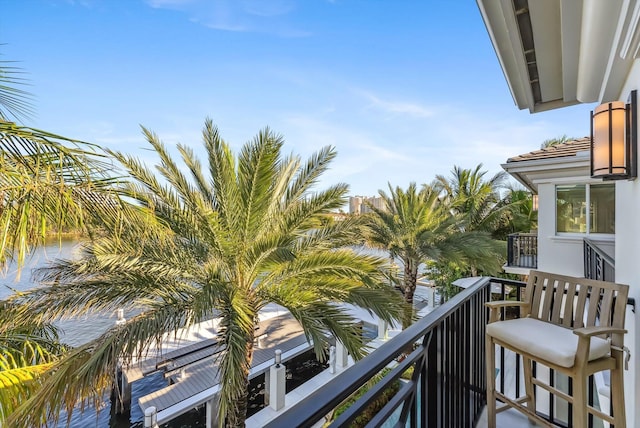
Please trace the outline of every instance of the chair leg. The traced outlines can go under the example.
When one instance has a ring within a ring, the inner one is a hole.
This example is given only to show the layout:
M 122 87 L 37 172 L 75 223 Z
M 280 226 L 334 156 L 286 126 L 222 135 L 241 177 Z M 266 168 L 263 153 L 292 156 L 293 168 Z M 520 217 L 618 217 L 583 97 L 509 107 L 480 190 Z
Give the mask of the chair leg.
M 495 379 L 496 375 L 495 368 L 495 346 L 491 336 L 486 335 L 486 353 L 487 397 L 487 424 L 488 428 L 495 428 L 496 424 L 496 407 L 495 384 Z
M 624 397 L 623 374 L 624 373 L 619 363 L 617 368 L 611 371 L 610 399 L 613 406 L 613 415 L 615 422 L 615 428 L 626 428 L 626 421 Z
M 532 369 L 532 359 L 523 356 L 523 366 L 524 376 L 525 390 L 527 397 L 527 407 L 532 413 L 536 414 L 536 400 L 534 394 L 534 389 Z
M 587 406 L 588 402 L 587 389 L 587 385 L 588 377 L 579 374 L 575 377 L 573 377 L 573 426 L 578 427 L 586 427 L 588 422 Z

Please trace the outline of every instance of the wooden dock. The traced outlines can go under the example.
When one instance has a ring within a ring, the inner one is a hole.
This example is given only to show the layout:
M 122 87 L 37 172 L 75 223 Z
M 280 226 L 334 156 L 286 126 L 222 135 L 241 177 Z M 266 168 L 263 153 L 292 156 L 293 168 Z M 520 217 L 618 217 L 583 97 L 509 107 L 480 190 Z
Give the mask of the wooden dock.
M 147 407 L 155 406 L 158 412 L 158 424 L 167 421 L 213 398 L 219 387 L 219 378 L 217 360 L 221 348 L 215 340 L 210 340 L 207 344 L 191 345 L 170 352 L 139 364 L 140 368 L 131 368 L 129 373 L 133 374 L 162 370 L 167 378 L 175 383 L 140 398 L 138 402 L 143 412 Z M 274 357 L 276 349 L 280 349 L 284 356 L 294 349 L 298 353 L 311 348 L 299 323 L 288 313 L 262 321 L 256 332 L 256 337 L 262 336 L 260 342 L 261 347 L 255 346 L 250 377 L 254 377 L 268 370 Z M 289 359 L 295 355 L 288 355 Z

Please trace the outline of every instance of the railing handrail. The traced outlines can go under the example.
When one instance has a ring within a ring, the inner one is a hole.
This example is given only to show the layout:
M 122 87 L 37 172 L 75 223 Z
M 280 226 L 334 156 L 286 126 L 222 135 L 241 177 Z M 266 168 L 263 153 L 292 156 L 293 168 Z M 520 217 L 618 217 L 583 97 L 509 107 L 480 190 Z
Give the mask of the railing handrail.
M 509 236 L 520 236 L 533 237 L 537 237 L 539 233 L 535 232 L 515 232 L 517 233 L 513 233 L 506 235 Z
M 597 254 L 609 264 L 613 267 L 615 268 L 615 260 L 603 251 L 595 242 L 588 238 L 583 238 L 584 242 L 591 247 L 593 251 Z
M 502 285 L 498 299 L 506 299 L 507 287 L 515 287 L 516 300 L 520 300 L 526 287 L 525 282 L 500 278 L 481 277 L 475 280 L 473 284 L 396 336 L 325 384 L 313 393 L 277 417 L 265 426 L 269 428 L 284 426 L 307 427 L 313 426 L 330 414 L 349 397 L 398 357 L 402 355 L 404 359 L 334 420 L 331 426 L 348 426 L 360 415 L 410 367 L 414 368 L 411 379 L 403 382 L 400 391 L 380 409 L 370 424 L 376 426 L 396 412 L 400 412 L 396 426 L 415 425 L 425 427 L 448 426 L 469 426 L 477 421 L 485 402 L 486 377 L 484 358 L 484 329 L 488 316 L 484 303 L 493 299 L 494 284 Z M 521 361 L 515 358 L 515 383 L 516 399 L 522 395 L 520 377 Z M 540 416 L 556 424 L 561 423 L 555 415 L 555 406 L 550 395 L 549 414 Z M 501 368 L 505 368 L 510 358 L 502 348 L 498 356 Z M 501 391 L 505 391 L 505 370 L 501 369 L 497 381 Z M 414 350 L 406 355 L 411 346 Z
M 526 282 L 523 281 L 504 278 L 491 277 L 489 282 L 498 282 L 504 285 L 509 286 L 513 286 L 523 288 L 527 287 L 526 286 Z
M 457 310 L 460 305 L 468 300 L 491 281 L 491 277 L 481 277 L 472 285 L 456 295 L 427 315 L 379 347 L 376 351 L 371 353 L 317 390 L 306 398 L 293 406 L 286 412 L 273 421 L 264 426 L 268 428 L 273 428 L 283 426 L 292 426 L 303 427 L 310 426 L 330 412 L 388 364 L 409 344 L 413 343 L 422 338 L 438 325 L 443 320 Z

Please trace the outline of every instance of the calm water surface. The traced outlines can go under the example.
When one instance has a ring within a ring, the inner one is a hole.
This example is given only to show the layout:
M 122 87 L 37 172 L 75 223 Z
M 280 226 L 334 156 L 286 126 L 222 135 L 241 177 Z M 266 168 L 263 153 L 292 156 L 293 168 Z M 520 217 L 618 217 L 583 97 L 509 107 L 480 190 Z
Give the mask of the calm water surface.
M 132 384 L 132 407 L 130 415 L 112 415 L 110 398 L 106 396 L 102 407 L 97 411 L 92 407 L 88 408 L 82 413 L 78 411 L 74 412 L 69 426 L 73 428 L 104 427 L 116 428 L 143 427 L 143 414 L 137 403 L 138 398 L 166 386 L 167 382 L 160 373 L 143 379 Z M 76 240 L 48 245 L 35 251 L 32 257 L 28 259 L 19 276 L 15 266 L 10 266 L 5 274 L 0 277 L 0 299 L 8 298 L 14 291 L 25 291 L 39 286 L 31 280 L 32 272 L 36 269 L 47 266 L 49 262 L 57 258 L 71 258 L 79 256 L 79 247 Z M 71 320 L 60 321 L 55 324 L 60 330 L 62 342 L 74 346 L 78 346 L 98 337 L 115 323 L 116 317 L 115 313 L 94 314 Z M 189 413 L 163 426 L 175 428 L 200 427 L 204 426 L 204 412 L 200 410 Z M 59 427 L 66 427 L 66 416 L 62 415 Z M 125 313 L 125 317 L 133 315 Z
M 116 416 L 112 414 L 110 398 L 106 396 L 101 408 L 97 410 L 93 407 L 87 408 L 81 414 L 79 410 L 74 412 L 69 426 L 73 428 L 102 427 L 117 428 L 141 428 L 143 424 L 143 414 L 137 403 L 139 398 L 168 385 L 161 373 L 146 377 L 132 384 L 132 404 L 130 414 Z M 25 291 L 39 286 L 31 280 L 32 272 L 36 269 L 47 266 L 49 262 L 58 258 L 71 259 L 78 256 L 80 251 L 77 241 L 71 240 L 49 245 L 35 251 L 34 255 L 28 260 L 19 276 L 15 266 L 10 266 L 6 274 L 0 277 L 0 299 L 8 297 L 15 291 Z M 83 344 L 98 337 L 115 323 L 116 317 L 115 313 L 94 314 L 71 320 L 60 321 L 56 323 L 61 332 L 61 340 L 69 345 L 76 346 Z M 205 423 L 204 408 L 192 411 L 162 426 L 169 428 L 203 427 Z M 303 362 L 298 370 L 296 363 L 292 367 L 294 372 L 301 371 L 300 376 L 307 379 L 316 374 L 318 366 L 314 357 L 312 362 Z M 359 248 L 365 252 L 383 257 L 387 255 L 383 252 Z M 375 327 L 370 333 L 365 325 L 365 336 L 376 337 Z M 59 427 L 66 427 L 66 416 L 62 415 Z M 126 318 L 133 315 L 124 313 Z

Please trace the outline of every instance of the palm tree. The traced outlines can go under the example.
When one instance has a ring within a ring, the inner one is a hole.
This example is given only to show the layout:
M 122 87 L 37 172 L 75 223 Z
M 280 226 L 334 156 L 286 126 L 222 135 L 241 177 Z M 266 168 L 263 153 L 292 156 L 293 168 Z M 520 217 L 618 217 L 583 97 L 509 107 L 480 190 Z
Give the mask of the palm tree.
M 14 67 L 10 61 L 0 61 L 0 268 L 5 267 L 8 262 L 15 261 L 19 273 L 25 262 L 26 257 L 34 247 L 43 244 L 49 235 L 60 235 L 67 230 L 92 232 L 87 226 L 95 226 L 93 219 L 106 214 L 111 216 L 117 213 L 117 196 L 106 191 L 113 180 L 109 176 L 110 165 L 105 162 L 105 155 L 98 154 L 96 146 L 67 138 L 47 132 L 18 125 L 8 119 L 27 119 L 33 112 L 29 93 L 17 87 L 26 83 L 19 68 Z M 40 385 L 40 377 L 66 348 L 58 342 L 57 332 L 50 324 L 13 316 L 22 309 L 0 299 L 0 423 Z
M 577 138 L 572 137 L 568 137 L 566 134 L 562 135 L 562 136 L 545 140 L 543 141 L 541 145 L 541 149 L 552 147 L 571 141 L 575 140 Z
M 487 180 L 483 179 L 487 171 L 481 171 L 482 164 L 478 164 L 474 169 L 466 169 L 455 166 L 451 172 L 451 178 L 447 178 L 441 175 L 437 175 L 433 186 L 443 196 L 443 200 L 449 209 L 463 220 L 462 227 L 465 232 L 485 232 L 493 235 L 494 231 L 500 226 L 509 207 L 502 203 L 500 192 L 506 178 L 506 173 L 500 172 Z M 504 251 L 503 245 L 497 241 L 493 241 L 489 253 L 479 262 L 483 262 L 485 269 L 489 267 L 488 271 L 481 269 L 474 261 L 469 265 L 472 276 L 477 276 L 479 270 L 492 274 L 499 270 L 501 255 Z M 486 263 L 489 259 L 497 261 L 497 263 Z
M 87 227 L 93 218 L 98 218 L 102 215 L 113 215 L 118 207 L 118 198 L 109 189 L 115 179 L 108 176 L 112 167 L 106 161 L 105 154 L 98 154 L 96 146 L 59 136 L 48 132 L 21 126 L 0 120 L 0 226 L 2 230 L 0 237 L 0 266 L 11 260 L 16 260 L 19 268 L 23 266 L 26 257 L 35 246 L 43 244 L 46 238 L 52 234 L 59 236 L 65 231 L 91 231 Z
M 478 164 L 474 169 L 465 169 L 455 165 L 449 178 L 437 174 L 434 186 L 444 194 L 444 200 L 453 211 L 465 217 L 465 231 L 480 230 L 492 232 L 494 226 L 500 219 L 499 213 L 495 209 L 497 203 L 501 200 L 500 191 L 506 179 L 506 173 L 502 171 L 485 181 L 486 171 L 481 171 L 482 164 Z
M 98 214 L 112 214 L 118 198 L 106 191 L 113 182 L 109 176 L 112 168 L 106 161 L 105 155 L 98 153 L 99 147 L 44 131 L 19 125 L 9 120 L 29 119 L 33 113 L 30 93 L 20 88 L 28 83 L 21 69 L 13 65 L 13 61 L 0 60 L 0 269 L 8 261 L 16 259 L 18 270 L 23 266 L 25 258 L 35 246 L 43 244 L 46 236 L 53 232 L 59 237 L 64 230 L 80 231 L 84 228 L 88 217 Z
M 60 344 L 57 332 L 50 324 L 36 323 L 28 320 L 24 321 L 18 316 L 19 308 L 4 302 L 0 301 L 0 423 L 36 390 L 41 386 L 41 375 L 52 367 L 58 356 L 65 351 L 66 347 Z
M 129 363 L 134 355 L 140 357 L 164 332 L 194 325 L 215 315 L 221 320 L 218 338 L 225 350 L 217 361 L 221 382 L 218 417 L 220 425 L 243 426 L 246 415 L 248 377 L 253 353 L 254 331 L 259 310 L 272 301 L 287 308 L 300 324 L 321 358 L 331 332 L 356 359 L 363 355 L 363 343 L 356 324 L 341 302 L 359 305 L 389 322 L 402 314 L 402 300 L 384 283 L 383 260 L 357 253 L 347 248 L 358 230 L 357 218 L 336 222 L 322 221 L 325 214 L 342 206 L 349 186 L 340 183 L 320 192 L 311 190 L 336 154 L 332 148 L 324 148 L 303 163 L 298 156 L 281 156 L 282 138 L 265 128 L 235 156 L 209 119 L 202 130 L 208 164 L 205 170 L 190 147 L 178 145 L 188 176 L 172 158 L 157 136 L 144 128 L 144 134 L 160 158 L 161 181 L 139 161 L 119 153 L 113 153 L 134 180 L 121 190 L 134 204 L 129 227 L 115 232 L 107 227 L 76 261 L 58 261 L 38 276 L 49 285 L 33 291 L 18 300 L 28 306 L 32 314 L 49 317 L 67 316 L 95 310 L 138 308 L 144 312 L 85 345 L 71 351 L 67 357 L 55 364 L 42 389 L 25 403 L 8 421 L 23 426 L 37 425 L 48 417 L 56 418 L 61 407 L 71 410 L 76 401 L 89 395 L 99 399 L 112 382 L 117 362 Z
M 504 211 L 504 217 L 499 227 L 494 230 L 493 235 L 498 239 L 506 240 L 508 235 L 512 233 L 523 232 L 529 232 L 537 228 L 537 219 L 538 213 L 533 206 L 533 197 L 530 192 L 522 188 L 508 187 L 507 192 L 503 198 L 498 204 L 498 208 Z
M 52 236 L 62 237 L 62 233 L 67 231 L 93 233 L 93 228 L 100 225 L 100 219 L 105 217 L 127 219 L 120 214 L 119 198 L 109 189 L 114 180 L 107 175 L 111 166 L 106 163 L 105 155 L 96 154 L 96 147 L 43 131 L 21 126 L 0 120 L 0 238 L 0 268 L 14 261 L 19 273 L 33 248 L 44 243 Z M 12 314 L 21 309 L 0 299 L 0 412 L 0 426 L 7 415 L 36 390 L 42 381 L 41 376 L 66 348 L 58 342 L 57 334 L 51 324 L 26 317 L 16 318 Z
M 405 301 L 410 305 L 403 318 L 403 327 L 407 327 L 411 321 L 413 299 L 416 287 L 418 270 L 420 264 L 430 260 L 464 263 L 473 260 L 479 263 L 493 248 L 491 241 L 486 233 L 478 231 L 462 233 L 460 216 L 451 213 L 447 206 L 440 201 L 438 189 L 425 184 L 419 192 L 415 183 L 411 183 L 406 191 L 398 187 L 389 186 L 389 194 L 379 190 L 380 196 L 383 200 L 384 210 L 371 206 L 372 214 L 365 216 L 367 222 L 365 232 L 367 243 L 371 246 L 388 251 L 391 257 L 400 259 L 403 266 L 404 274 L 401 286 Z
M 33 113 L 33 108 L 30 101 L 32 96 L 29 92 L 19 88 L 28 82 L 23 76 L 24 72 L 21 68 L 14 66 L 15 61 L 0 60 L 0 120 L 8 121 L 12 117 L 16 120 L 25 119 L 29 118 Z

